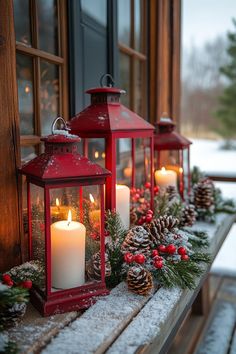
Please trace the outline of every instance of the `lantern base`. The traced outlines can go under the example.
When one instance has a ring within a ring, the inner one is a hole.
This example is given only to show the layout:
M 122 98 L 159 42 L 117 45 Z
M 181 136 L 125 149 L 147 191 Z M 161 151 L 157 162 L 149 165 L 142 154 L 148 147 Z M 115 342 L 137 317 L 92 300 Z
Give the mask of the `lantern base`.
M 36 309 L 44 316 L 48 316 L 73 311 L 77 311 L 88 308 L 98 300 L 94 297 L 100 296 L 104 296 L 109 294 L 109 290 L 106 289 L 105 285 L 97 289 L 91 290 L 87 293 L 79 294 L 79 293 L 62 297 L 58 294 L 58 298 L 49 299 L 45 299 L 34 289 L 32 289 L 30 298 L 31 302 Z

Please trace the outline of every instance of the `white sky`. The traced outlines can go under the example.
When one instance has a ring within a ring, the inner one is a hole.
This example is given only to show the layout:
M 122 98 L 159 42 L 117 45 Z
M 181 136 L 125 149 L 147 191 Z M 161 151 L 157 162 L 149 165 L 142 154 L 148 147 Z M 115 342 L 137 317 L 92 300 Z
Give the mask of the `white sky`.
M 236 0 L 182 0 L 182 41 L 183 47 L 188 48 L 194 43 L 197 46 L 202 46 L 203 43 L 209 40 L 213 39 L 219 35 L 226 35 L 227 31 L 233 29 L 232 20 L 233 17 L 236 18 Z

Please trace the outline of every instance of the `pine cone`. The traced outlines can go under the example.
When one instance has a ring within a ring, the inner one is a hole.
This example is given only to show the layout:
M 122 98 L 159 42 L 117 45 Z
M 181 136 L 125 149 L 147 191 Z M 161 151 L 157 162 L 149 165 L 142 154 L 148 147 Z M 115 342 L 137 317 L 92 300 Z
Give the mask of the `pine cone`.
M 180 222 L 181 226 L 192 226 L 196 221 L 197 211 L 196 213 L 195 206 L 191 204 L 188 205 L 186 205 L 183 210 L 181 220 Z
M 153 220 L 150 224 L 146 226 L 146 228 L 149 232 L 149 236 L 152 243 L 155 246 L 159 245 L 161 240 L 165 238 L 165 234 L 172 231 L 173 229 L 177 227 L 179 223 L 178 219 L 170 215 L 171 216 L 163 215 L 165 216 L 161 216 L 158 218 Z
M 172 201 L 174 199 L 179 199 L 180 197 L 180 196 L 177 190 L 174 186 L 168 186 L 166 189 L 166 194 L 167 192 L 169 201 Z
M 130 215 L 130 221 L 131 225 L 135 225 L 138 219 L 137 215 L 135 211 L 135 209 L 133 210 L 131 210 Z
M 202 180 L 194 186 L 194 204 L 197 209 L 209 209 L 214 203 L 214 186 L 212 182 L 208 179 L 203 179 L 205 180 Z
M 15 303 L 14 305 L 10 306 L 0 306 L 0 325 L 2 325 L 4 329 L 5 328 L 11 327 L 17 325 L 20 321 L 24 315 L 26 311 L 27 304 L 25 303 Z
M 149 234 L 147 230 L 145 230 L 145 228 L 141 226 L 136 226 L 131 229 L 130 229 L 125 238 L 121 246 L 121 252 L 124 253 L 128 252 L 135 253 L 139 253 L 148 254 L 150 249 L 150 243 Z
M 91 260 L 89 262 L 87 268 L 87 274 L 89 279 L 92 280 L 101 280 L 101 261 L 100 252 L 98 252 L 93 255 Z M 111 274 L 111 265 L 107 255 L 105 252 L 105 277 L 109 277 Z
M 145 296 L 149 294 L 153 286 L 153 281 L 151 273 L 149 271 L 145 269 L 141 266 L 134 266 L 129 269 L 129 270 L 127 274 L 127 279 L 128 289 L 133 292 L 140 295 L 144 295 Z

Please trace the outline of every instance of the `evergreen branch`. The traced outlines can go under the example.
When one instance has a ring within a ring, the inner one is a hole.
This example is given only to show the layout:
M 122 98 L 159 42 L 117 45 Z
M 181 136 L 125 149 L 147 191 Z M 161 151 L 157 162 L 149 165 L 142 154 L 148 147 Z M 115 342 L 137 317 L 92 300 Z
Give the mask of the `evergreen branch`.
M 190 256 L 191 261 L 196 262 L 194 263 L 199 263 L 201 262 L 209 264 L 210 263 L 212 259 L 209 253 L 196 252 L 195 254 L 194 252 L 194 254 Z
M 207 233 L 203 231 L 191 230 L 188 228 L 182 228 L 181 230 L 187 234 L 188 238 L 188 240 L 191 244 L 193 248 L 206 248 L 209 246 L 209 242 Z
M 14 305 L 16 303 L 27 303 L 29 300 L 29 292 L 27 289 L 20 287 L 12 287 L 0 291 L 0 307 L 6 307 Z

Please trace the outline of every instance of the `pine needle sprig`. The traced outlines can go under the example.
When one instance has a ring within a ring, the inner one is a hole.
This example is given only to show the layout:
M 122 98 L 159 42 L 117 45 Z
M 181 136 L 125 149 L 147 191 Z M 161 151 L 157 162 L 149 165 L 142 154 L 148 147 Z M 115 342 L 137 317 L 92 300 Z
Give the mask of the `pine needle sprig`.
M 174 217 L 179 218 L 177 219 L 181 220 L 183 212 L 183 203 L 182 201 L 179 201 L 172 203 L 169 208 L 169 214 L 173 216 Z
M 209 242 L 207 233 L 205 231 L 191 230 L 188 228 L 181 228 L 181 230 L 187 234 L 189 242 L 192 244 L 193 249 L 200 248 L 206 248 L 209 246 Z
M 153 275 L 156 280 L 164 287 L 169 288 L 174 286 L 178 286 L 182 287 L 182 282 L 174 268 L 172 264 L 168 262 L 166 262 L 164 267 L 162 269 L 154 270 L 152 272 Z
M 179 262 L 174 265 L 176 271 L 181 279 L 183 284 L 182 288 L 185 288 L 194 289 L 196 285 L 195 284 L 195 277 L 196 277 L 200 276 L 203 272 L 203 269 L 194 262 L 190 260 L 186 262 L 184 261 Z
M 197 252 L 193 254 L 190 257 L 191 261 L 192 261 L 196 263 L 201 263 L 199 262 L 205 263 L 207 264 L 211 262 L 212 258 L 210 254 L 208 253 Z
M 169 197 L 167 193 L 160 193 L 156 195 L 154 199 L 154 211 L 155 217 L 157 217 L 165 215 L 169 215 Z
M 106 244 L 106 252 L 111 265 L 111 275 L 106 278 L 106 283 L 108 287 L 112 287 L 116 285 L 123 280 L 124 276 L 122 269 L 123 263 L 123 255 L 121 251 L 121 244 L 123 243 L 126 233 L 124 229 L 120 218 L 118 214 L 114 211 L 107 210 L 106 215 L 106 230 L 110 236 L 110 240 Z
M 1 290 L 0 293 L 0 307 L 6 307 L 14 305 L 16 303 L 27 303 L 29 300 L 29 290 L 21 287 L 12 287 L 5 290 Z

